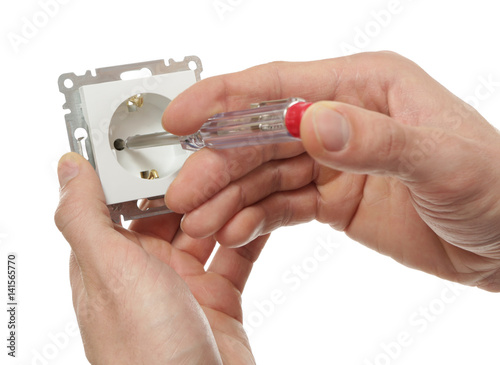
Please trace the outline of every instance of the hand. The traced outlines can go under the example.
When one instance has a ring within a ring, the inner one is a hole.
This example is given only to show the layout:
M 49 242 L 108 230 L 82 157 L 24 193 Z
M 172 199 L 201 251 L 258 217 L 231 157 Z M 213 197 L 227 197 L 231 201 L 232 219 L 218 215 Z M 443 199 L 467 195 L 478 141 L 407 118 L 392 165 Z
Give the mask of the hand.
M 317 219 L 347 233 L 353 239 L 408 266 L 448 279 L 494 291 L 500 291 L 500 135 L 475 110 L 453 95 L 412 62 L 396 54 L 383 52 L 306 63 L 272 63 L 237 73 L 211 78 L 196 84 L 176 98 L 165 111 L 162 125 L 174 134 L 194 133 L 208 117 L 218 112 L 247 108 L 250 102 L 298 96 L 310 101 L 326 100 L 310 107 L 302 119 L 301 132 L 302 143 L 252 147 L 222 151 L 205 149 L 192 155 L 166 194 L 166 204 L 175 211 L 184 214 L 182 230 L 193 237 L 216 237 L 221 244 L 230 247 L 240 246 L 278 227 Z
M 127 230 L 111 221 L 99 180 L 90 164 L 78 154 L 70 153 L 61 158 L 58 169 L 61 186 L 61 200 L 55 216 L 56 224 L 71 245 L 70 274 L 74 305 L 88 359 L 93 364 L 255 364 L 242 323 L 241 294 L 253 264 L 267 240 L 266 236 L 258 238 L 244 248 L 236 249 L 220 248 L 207 271 L 204 266 L 214 248 L 214 238 L 192 239 L 179 230 L 180 215 L 172 214 L 134 221 Z

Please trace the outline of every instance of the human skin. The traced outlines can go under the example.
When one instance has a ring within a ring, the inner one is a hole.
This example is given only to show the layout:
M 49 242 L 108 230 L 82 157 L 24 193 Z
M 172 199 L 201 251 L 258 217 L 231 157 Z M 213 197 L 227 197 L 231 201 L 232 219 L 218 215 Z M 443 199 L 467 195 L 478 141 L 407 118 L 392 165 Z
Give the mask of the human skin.
M 253 265 L 267 240 L 267 236 L 261 236 L 244 247 L 233 249 L 222 247 L 216 253 L 208 269 L 203 268 L 215 246 L 214 238 L 192 239 L 179 229 L 180 215 L 171 214 L 135 221 L 126 229 L 112 222 L 98 177 L 89 162 L 76 153 L 69 153 L 61 158 L 58 169 L 61 191 L 60 202 L 55 215 L 56 224 L 71 246 L 70 275 L 74 306 L 88 360 L 93 364 L 255 364 L 242 323 L 241 294 Z
M 315 103 L 306 111 L 301 124 L 301 142 L 223 150 L 204 149 L 192 155 L 168 190 L 165 198 L 167 206 L 184 216 L 181 225 L 183 231 L 194 238 L 213 237 L 226 247 L 239 247 L 282 226 L 317 220 L 345 233 L 353 239 L 405 265 L 450 280 L 492 291 L 500 291 L 500 158 L 500 134 L 478 112 L 448 91 L 413 62 L 392 52 L 378 52 L 305 63 L 274 62 L 236 73 L 209 78 L 192 86 L 170 103 L 163 116 L 163 127 L 178 136 L 193 133 L 213 114 L 225 111 L 245 109 L 253 102 L 298 96 Z

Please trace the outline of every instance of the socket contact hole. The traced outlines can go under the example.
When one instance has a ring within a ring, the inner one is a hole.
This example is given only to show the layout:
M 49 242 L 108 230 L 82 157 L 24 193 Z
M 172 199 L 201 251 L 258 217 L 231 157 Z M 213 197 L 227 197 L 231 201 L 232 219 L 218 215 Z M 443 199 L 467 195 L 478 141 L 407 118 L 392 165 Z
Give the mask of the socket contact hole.
M 125 141 L 122 139 L 116 139 L 113 144 L 115 149 L 118 151 L 121 151 L 125 149 Z

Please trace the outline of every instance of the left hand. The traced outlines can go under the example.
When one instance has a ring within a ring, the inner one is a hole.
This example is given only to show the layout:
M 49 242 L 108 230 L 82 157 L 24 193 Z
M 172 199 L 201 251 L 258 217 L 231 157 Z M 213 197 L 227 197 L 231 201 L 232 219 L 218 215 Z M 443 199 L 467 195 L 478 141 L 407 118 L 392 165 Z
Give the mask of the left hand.
M 215 246 L 214 238 L 192 239 L 179 229 L 180 215 L 171 214 L 133 221 L 128 230 L 111 221 L 99 180 L 93 168 L 84 158 L 75 153 L 69 153 L 60 160 L 58 172 L 61 185 L 61 200 L 55 216 L 56 224 L 71 245 L 70 276 L 74 305 L 88 360 L 94 364 L 255 364 L 242 323 L 241 294 L 254 263 L 269 236 L 261 236 L 244 248 L 236 249 L 220 247 L 207 271 L 204 266 Z

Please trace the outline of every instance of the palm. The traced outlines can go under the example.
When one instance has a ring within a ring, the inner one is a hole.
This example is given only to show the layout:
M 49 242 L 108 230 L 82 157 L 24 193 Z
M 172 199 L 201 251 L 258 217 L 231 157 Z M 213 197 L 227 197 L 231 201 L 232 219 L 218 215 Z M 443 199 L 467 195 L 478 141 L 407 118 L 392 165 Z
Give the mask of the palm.
M 250 347 L 242 325 L 241 293 L 252 268 L 253 263 L 259 255 L 267 239 L 267 236 L 259 237 L 246 248 L 236 249 L 220 248 L 209 268 L 205 270 L 205 265 L 215 246 L 215 241 L 213 237 L 198 240 L 191 238 L 181 231 L 179 227 L 180 215 L 171 215 L 148 220 L 136 221 L 131 224 L 130 229 L 137 232 L 142 248 L 151 255 L 155 256 L 163 263 L 174 269 L 186 284 L 203 311 L 209 323 L 222 358 L 226 362 L 233 364 L 239 363 L 244 364 L 253 362 Z M 160 240 L 150 236 L 158 236 Z
M 209 269 L 205 270 L 204 266 L 215 246 L 214 238 L 193 240 L 179 230 L 180 216 L 172 214 L 165 216 L 132 222 L 129 230 L 116 226 L 101 236 L 106 242 L 102 256 L 109 258 L 106 276 L 108 288 L 113 294 L 112 305 L 106 304 L 119 318 L 126 315 L 129 335 L 125 341 L 124 347 L 133 346 L 134 342 L 147 340 L 151 346 L 161 348 L 155 355 L 156 359 L 169 359 L 175 363 L 195 358 L 214 363 L 220 358 L 230 363 L 254 363 L 251 351 L 242 327 L 241 293 L 253 263 L 268 237 L 261 237 L 244 250 L 221 249 L 216 255 Z M 88 301 L 88 295 L 81 295 L 85 289 L 77 265 L 73 264 L 71 274 L 76 308 L 85 342 L 90 345 L 97 338 L 86 335 L 86 328 L 100 326 L 98 316 L 101 309 L 94 306 L 99 299 Z M 125 330 L 118 325 L 118 332 Z M 92 348 L 99 348 L 98 342 Z M 92 314 L 96 320 L 92 322 Z
M 317 185 L 319 196 L 324 191 L 337 190 L 338 195 L 324 199 L 324 205 L 330 205 L 323 210 L 327 215 L 318 217 L 319 220 L 329 223 L 336 229 L 344 230 L 352 238 L 383 254 L 387 255 L 408 266 L 450 279 L 456 274 L 454 267 L 450 265 L 443 265 L 453 247 L 442 241 L 436 235 L 422 220 L 415 209 L 408 188 L 395 178 L 344 173 L 339 173 L 334 178 L 321 185 Z M 471 254 L 463 251 L 464 256 Z M 457 249 L 456 254 L 461 254 Z

